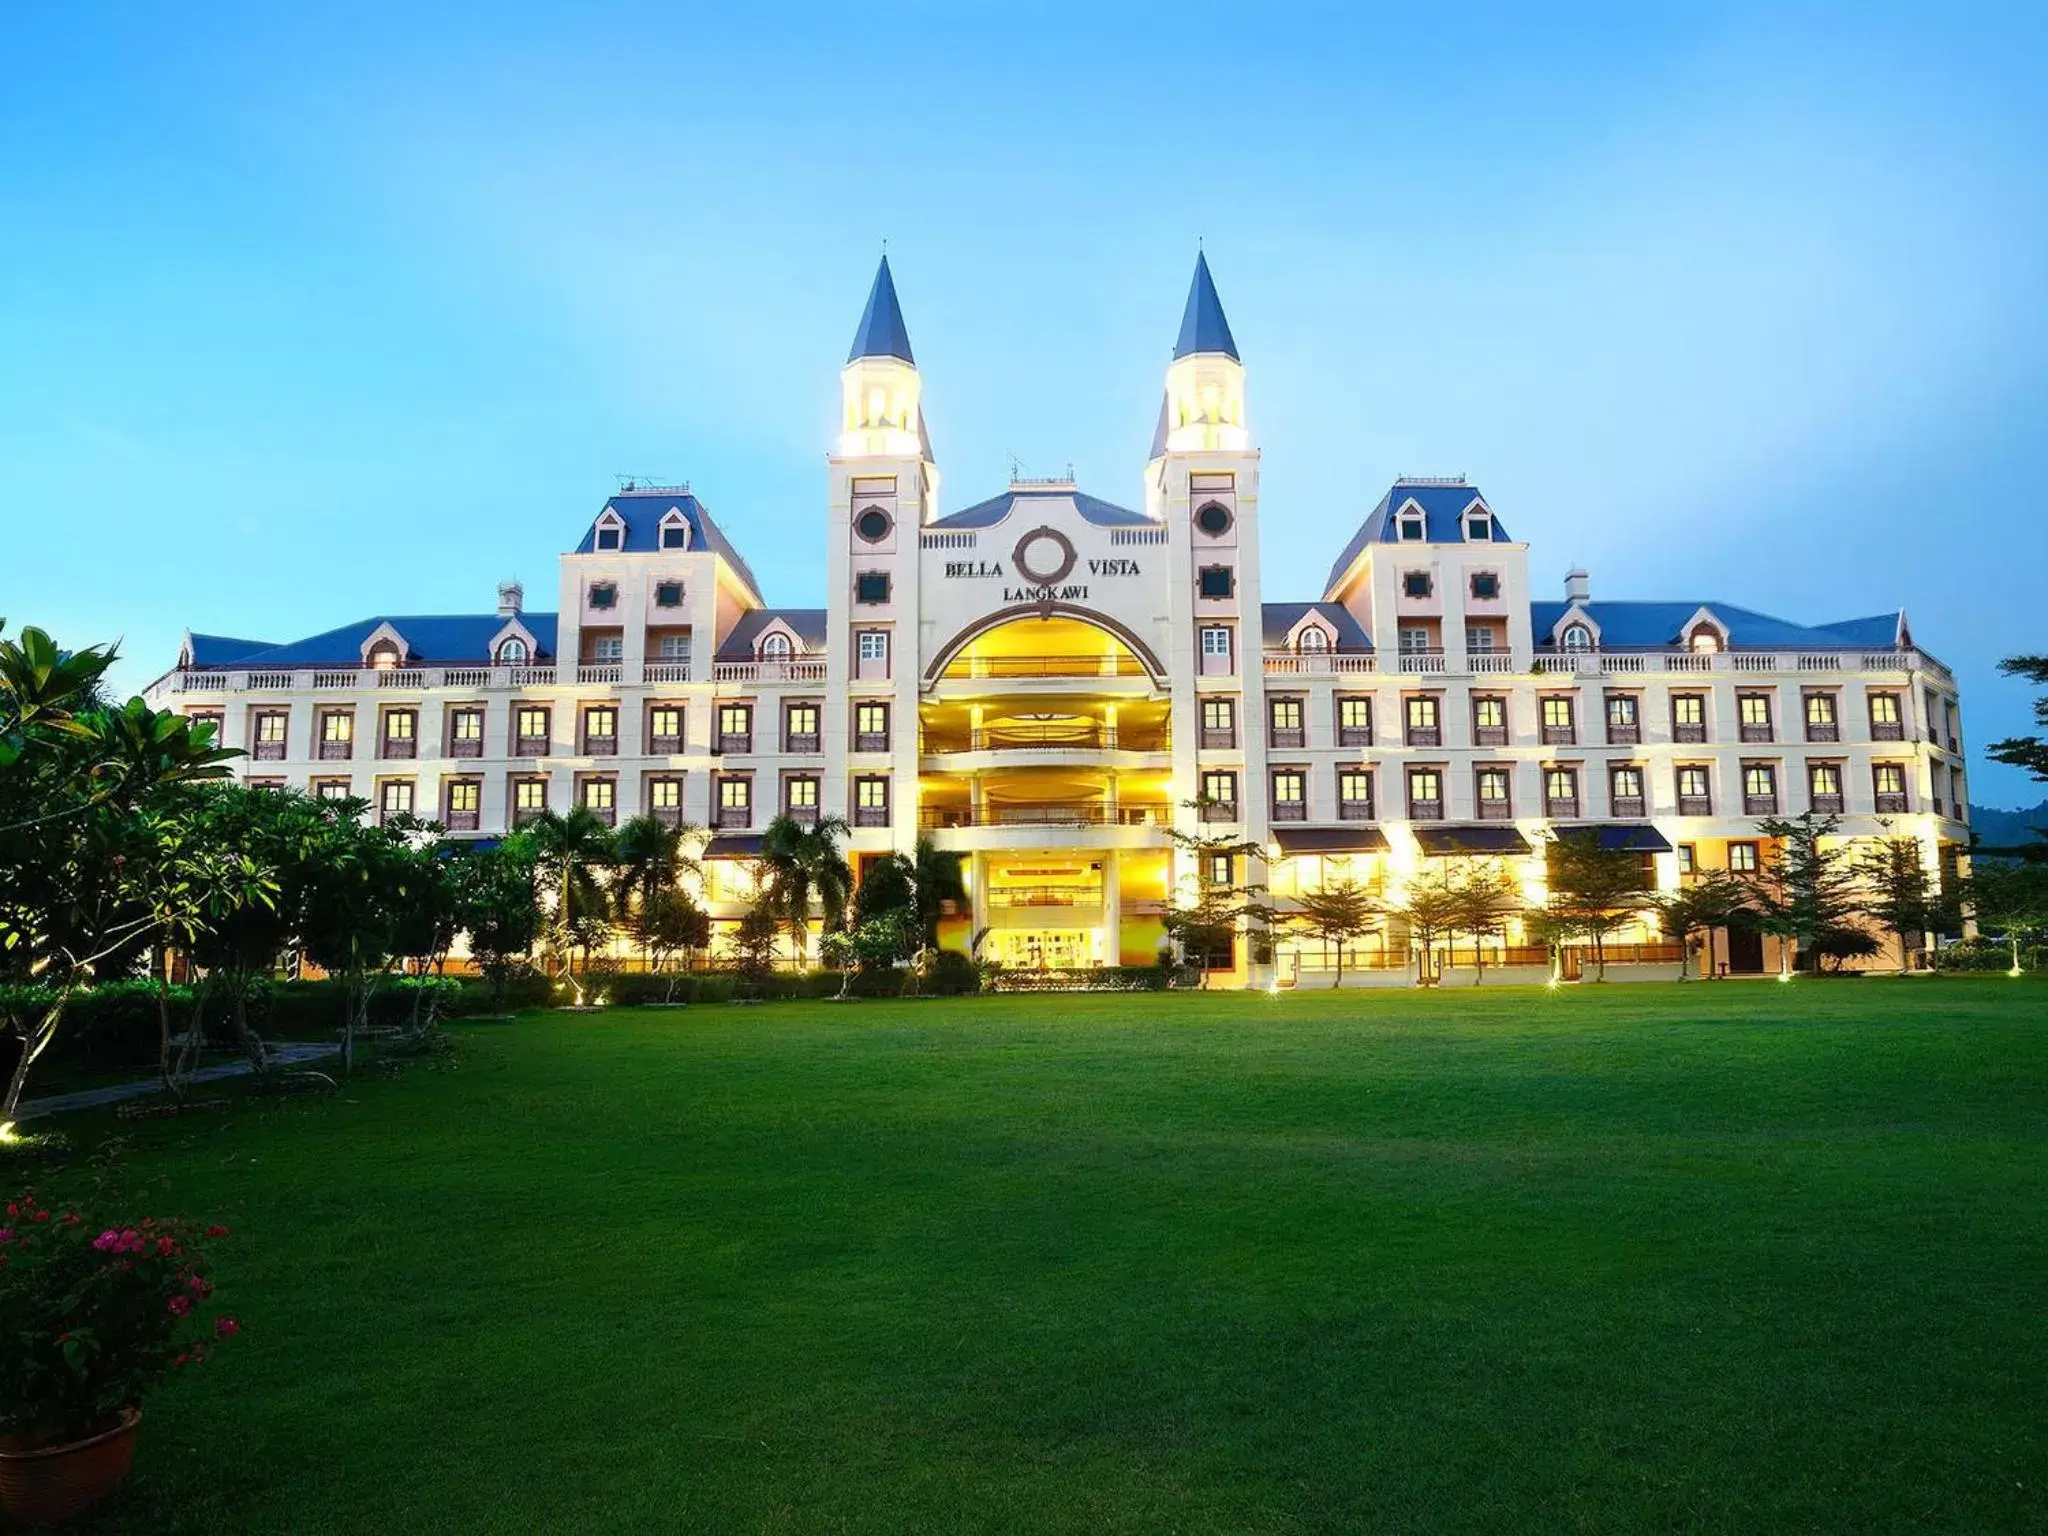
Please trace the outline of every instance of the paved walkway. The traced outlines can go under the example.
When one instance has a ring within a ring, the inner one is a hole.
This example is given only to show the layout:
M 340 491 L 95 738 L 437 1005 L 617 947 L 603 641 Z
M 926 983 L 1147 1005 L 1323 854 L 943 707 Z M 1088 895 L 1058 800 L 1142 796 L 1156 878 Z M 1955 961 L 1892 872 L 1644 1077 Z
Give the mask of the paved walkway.
M 22 1101 L 17 1118 L 22 1121 L 38 1116 L 109 1105 L 162 1092 L 162 1084 L 156 1078 Z M 286 1067 L 336 1055 L 335 1046 L 313 1043 L 282 1043 L 269 1047 L 272 1060 Z M 192 1084 L 216 1081 L 249 1073 L 254 1069 L 246 1059 L 198 1069 L 185 1080 Z

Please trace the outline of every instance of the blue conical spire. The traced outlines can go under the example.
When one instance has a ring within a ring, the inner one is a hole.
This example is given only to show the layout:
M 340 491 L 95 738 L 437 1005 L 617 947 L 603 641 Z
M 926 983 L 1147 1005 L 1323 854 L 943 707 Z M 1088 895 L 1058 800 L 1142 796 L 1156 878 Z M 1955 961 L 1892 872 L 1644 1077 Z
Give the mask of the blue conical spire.
M 1204 254 L 1198 251 L 1197 262 L 1179 335 L 1173 355 L 1176 360 L 1199 353 L 1221 353 L 1236 361 L 1240 359 Z
M 894 358 L 915 366 L 914 359 L 886 254 L 882 258 L 848 358 L 849 363 L 864 358 Z

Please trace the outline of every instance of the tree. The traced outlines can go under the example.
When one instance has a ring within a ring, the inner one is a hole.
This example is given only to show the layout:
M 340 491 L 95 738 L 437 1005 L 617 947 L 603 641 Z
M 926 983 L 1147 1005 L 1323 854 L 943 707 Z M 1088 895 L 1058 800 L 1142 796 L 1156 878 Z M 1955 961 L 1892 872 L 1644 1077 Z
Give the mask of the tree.
M 343 981 L 345 999 L 340 1058 L 343 1075 L 353 1071 L 357 1035 L 366 1027 L 376 987 L 396 961 L 400 926 L 410 883 L 418 877 L 403 825 L 368 826 L 361 820 L 369 805 L 358 798 L 315 802 L 324 815 L 301 919 L 305 951 L 315 964 Z
M 745 912 L 734 927 L 731 939 L 731 949 L 736 968 L 746 989 L 757 998 L 773 966 L 774 951 L 782 920 L 775 906 L 764 893 Z
M 1789 974 L 1791 945 L 1810 947 L 1822 934 L 1848 926 L 1857 909 L 1854 892 L 1857 877 L 1845 849 L 1828 843 L 1839 827 L 1839 818 L 1806 812 L 1794 819 L 1766 818 L 1758 826 L 1768 843 L 1762 867 L 1748 881 L 1762 930 L 1781 940 L 1781 975 Z
M 2010 862 L 1979 857 L 1975 858 L 1966 898 L 1979 924 L 2002 933 L 2011 950 L 2012 970 L 2016 975 L 2021 969 L 2021 944 L 2048 930 L 2048 864 L 2034 861 Z
M 918 942 L 924 949 L 935 949 L 938 943 L 939 926 L 946 906 L 964 907 L 970 898 L 962 872 L 962 854 L 939 849 L 929 833 L 919 833 L 908 861 Z
M 1453 933 L 1463 933 L 1473 938 L 1475 950 L 1475 986 L 1483 982 L 1486 940 L 1505 936 L 1509 922 L 1522 905 L 1519 886 L 1513 875 L 1496 860 L 1469 861 L 1461 878 L 1454 878 L 1455 901 L 1450 925 Z
M 1693 936 L 1708 936 L 1727 927 L 1736 914 L 1748 908 L 1750 890 L 1723 870 L 1701 871 L 1679 890 L 1659 898 L 1655 907 L 1663 932 L 1678 940 L 1681 948 L 1680 980 L 1687 979 Z
M 1199 967 L 1202 987 L 1207 988 L 1208 974 L 1218 956 L 1227 957 L 1223 969 L 1233 961 L 1237 936 L 1246 932 L 1248 953 L 1255 964 L 1270 957 L 1270 930 L 1275 911 L 1266 899 L 1267 887 L 1249 877 L 1254 863 L 1267 857 L 1262 845 L 1246 839 L 1168 826 L 1167 834 L 1195 873 L 1181 879 L 1160 920 L 1168 942 L 1179 951 L 1182 963 Z M 1185 802 L 1199 820 L 1215 802 L 1201 797 Z
M 1922 845 L 1916 837 L 1888 835 L 1861 845 L 1853 865 L 1866 893 L 1861 904 L 1864 913 L 1892 936 L 1897 944 L 1900 974 L 1909 969 L 1908 935 L 1922 935 L 1938 924 L 1944 903 L 1924 862 Z
M 1992 760 L 2025 769 L 2037 780 L 2048 781 L 2048 740 L 2040 736 L 2006 738 L 1993 743 L 1986 753 Z M 1999 670 L 2006 675 L 2023 677 L 2038 687 L 2048 688 L 2048 656 L 2024 654 L 2007 658 L 2000 663 Z M 2033 711 L 2036 724 L 2048 727 L 2048 694 L 2034 701 Z
M 809 914 L 815 901 L 821 911 L 823 933 L 837 932 L 843 926 L 852 894 L 852 873 L 839 847 L 849 828 L 842 818 L 825 816 L 806 826 L 786 814 L 775 817 L 764 830 L 761 857 L 765 877 L 764 896 L 768 909 L 788 927 L 795 959 L 801 964 L 807 951 Z
M 1547 908 L 1565 931 L 1589 938 L 1594 952 L 1596 981 L 1604 981 L 1606 939 L 1654 904 L 1656 893 L 1640 853 L 1601 847 L 1597 832 L 1587 830 L 1562 833 L 1549 838 L 1546 851 Z
M 685 850 L 697 829 L 671 826 L 654 817 L 644 815 L 628 820 L 616 833 L 614 848 L 616 867 L 613 894 L 618 922 L 640 945 L 646 962 L 653 967 L 656 932 L 674 930 L 678 908 L 666 898 L 679 894 L 678 881 L 685 872 L 701 876 L 701 863 Z M 691 946 L 671 943 L 663 953 Z
M 1444 859 L 1438 859 L 1425 873 L 1414 876 L 1407 883 L 1401 901 L 1388 909 L 1388 915 L 1403 922 L 1408 929 L 1409 941 L 1417 962 L 1417 984 L 1430 985 L 1437 979 L 1430 959 L 1438 941 L 1453 932 L 1461 914 L 1462 901 L 1461 880 Z
M 616 859 L 613 832 L 585 806 L 575 805 L 565 815 L 547 811 L 534 818 L 524 829 L 535 853 L 538 873 L 554 898 L 546 929 L 562 959 L 564 975 L 573 982 L 573 953 L 579 946 L 587 949 L 594 938 L 601 943 L 608 924 L 609 902 L 598 873 L 613 866 Z
M 518 964 L 529 956 L 541 927 L 537 882 L 537 855 L 530 840 L 521 832 L 490 848 L 471 848 L 455 858 L 457 924 L 467 936 L 470 952 L 491 984 L 493 1009 L 501 1006 L 504 982 Z
M 683 889 L 672 885 L 655 890 L 643 897 L 634 910 L 633 931 L 653 969 L 666 969 L 667 959 L 677 953 L 704 949 L 710 941 L 710 920 L 706 911 Z M 667 1000 L 672 1001 L 677 977 L 671 976 Z
M 1373 894 L 1355 881 L 1347 878 L 1332 882 L 1326 879 L 1314 890 L 1297 893 L 1297 908 L 1284 919 L 1316 937 L 1323 945 L 1334 946 L 1336 961 L 1333 985 L 1341 988 L 1345 943 L 1359 940 L 1379 926 L 1382 917 Z

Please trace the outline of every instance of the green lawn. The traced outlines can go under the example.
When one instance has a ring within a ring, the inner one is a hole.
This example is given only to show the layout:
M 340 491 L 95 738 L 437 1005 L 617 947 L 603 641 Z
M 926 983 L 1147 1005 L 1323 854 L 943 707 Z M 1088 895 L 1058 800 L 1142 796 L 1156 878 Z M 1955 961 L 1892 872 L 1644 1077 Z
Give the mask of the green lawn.
M 2048 988 L 1994 978 L 1469 992 L 1022 998 L 551 1016 L 457 1028 L 460 1068 L 358 1082 L 342 1097 L 133 1127 L 132 1171 L 165 1179 L 165 1201 L 234 1222 L 218 1276 L 248 1330 L 213 1364 L 152 1400 L 134 1485 L 103 1526 L 134 1531 L 2039 1531 L 2047 1528 Z

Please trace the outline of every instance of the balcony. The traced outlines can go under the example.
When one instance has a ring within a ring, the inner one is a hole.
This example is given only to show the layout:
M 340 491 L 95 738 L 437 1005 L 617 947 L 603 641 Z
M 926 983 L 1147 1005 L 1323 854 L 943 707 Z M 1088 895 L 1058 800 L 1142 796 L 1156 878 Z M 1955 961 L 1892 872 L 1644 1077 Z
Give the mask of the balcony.
M 826 663 L 822 658 L 814 659 L 768 659 L 752 661 L 714 661 L 712 668 L 713 682 L 817 682 L 825 680 Z
M 1778 815 L 1779 803 L 1776 793 L 1766 794 L 1745 794 L 1743 798 L 1743 814 L 1747 816 L 1760 817 L 1769 817 Z
M 819 754 L 822 750 L 821 734 L 815 732 L 786 734 L 784 740 L 784 752 L 790 754 Z
M 539 757 L 547 754 L 550 744 L 550 738 L 544 735 L 515 737 L 513 756 Z
M 592 805 L 585 803 L 583 807 L 594 818 L 602 824 L 609 827 L 615 825 L 616 817 L 616 806 L 610 804 L 599 806 Z
M 649 739 L 649 755 L 668 756 L 680 754 L 683 750 L 683 737 L 678 733 L 652 734 Z
M 1270 806 L 1270 819 L 1275 822 L 1302 822 L 1307 820 L 1307 809 L 1305 801 L 1297 800 L 1276 800 Z
M 1015 826 L 1161 826 L 1170 822 L 1170 807 L 1164 803 L 1125 803 L 1112 806 L 1099 801 L 1065 803 L 985 803 L 978 812 L 967 806 L 921 808 L 920 823 L 924 827 L 949 828 Z M 1204 807 L 1204 820 L 1235 820 L 1235 806 L 1230 806 L 1231 816 L 1211 816 L 1207 813 L 1224 807 Z
M 1097 656 L 981 656 L 957 658 L 948 664 L 941 675 L 944 679 L 1002 679 L 1144 677 L 1148 675 L 1142 662 L 1132 655 L 1116 654 Z
M 1234 800 L 1214 800 L 1202 804 L 1200 808 L 1200 820 L 1204 823 L 1234 823 L 1240 820 L 1238 805 Z
M 380 755 L 383 759 L 397 760 L 410 760 L 416 757 L 416 739 L 409 736 L 400 738 L 388 737 L 381 742 Z
M 1419 649 L 1403 649 L 1398 652 L 1395 667 L 1397 671 L 1412 674 L 1441 674 L 1447 671 L 1446 653 L 1440 648 L 1423 648 Z
M 1442 735 L 1440 727 L 1410 725 L 1405 730 L 1405 743 L 1412 747 L 1440 747 L 1442 743 Z
M 457 832 L 478 830 L 480 825 L 480 812 L 473 810 L 450 810 L 445 813 L 444 824 L 449 831 Z
M 1646 799 L 1640 795 L 1616 795 L 1612 797 L 1612 814 L 1618 819 L 1640 819 L 1646 816 Z
M 1368 674 L 1376 671 L 1376 657 L 1370 654 L 1343 654 L 1328 652 L 1267 651 L 1263 655 L 1263 671 L 1268 675 L 1298 676 L 1303 675 Z
M 1639 726 L 1634 723 L 1623 723 L 1609 722 L 1606 734 L 1607 744 L 1615 746 L 1640 744 L 1641 735 Z
M 1094 908 L 1103 905 L 1104 894 L 1101 886 L 1035 886 L 1031 887 L 999 887 L 988 890 L 984 898 L 990 908 L 1022 909 L 1057 908 Z
M 888 806 L 856 806 L 853 815 L 853 826 L 857 828 L 884 828 L 890 825 L 890 812 Z
M 1577 745 L 1576 725 L 1551 723 L 1541 725 L 1539 738 L 1543 745 Z
M 577 683 L 582 684 L 616 684 L 620 682 L 623 670 L 622 664 L 616 660 L 580 663 L 577 669 Z
M 1236 733 L 1233 727 L 1202 727 L 1199 733 L 1199 747 L 1205 750 L 1225 750 L 1234 749 L 1237 744 Z
M 255 759 L 261 761 L 272 761 L 283 760 L 287 754 L 286 742 L 282 740 L 259 740 L 253 745 L 252 754 Z
M 517 807 L 513 814 L 513 826 L 522 827 L 530 824 L 546 813 L 547 808 L 544 804 Z
M 1444 814 L 1442 799 L 1410 799 L 1409 806 L 1409 819 L 1416 821 L 1442 821 Z
M 1839 725 L 1832 721 L 1814 721 L 1808 720 L 1805 729 L 1805 739 L 1809 742 L 1817 742 L 1830 743 L 1840 741 Z
M 1350 799 L 1338 801 L 1338 820 L 1343 821 L 1373 821 L 1373 802 L 1369 799 Z
M 1902 722 L 1893 721 L 1872 721 L 1870 734 L 1873 741 L 1884 741 L 1897 742 L 1905 739 Z
M 752 819 L 750 805 L 721 805 L 716 808 L 714 815 L 714 825 L 721 829 L 744 829 L 750 827 Z
M 1571 797 L 1545 797 L 1545 815 L 1549 820 L 1578 820 L 1581 813 L 1581 803 L 1577 796 Z
M 1302 749 L 1306 747 L 1306 731 L 1298 726 L 1289 728 L 1274 727 L 1269 730 L 1269 747 L 1277 749 Z
M 584 754 L 591 756 L 609 756 L 617 754 L 617 737 L 615 733 L 602 735 L 587 735 L 584 742 Z
M 1513 819 L 1512 804 L 1511 800 L 1505 797 L 1491 798 L 1482 796 L 1477 802 L 1477 810 L 1478 818 L 1483 821 L 1507 821 Z
M 722 732 L 716 737 L 715 750 L 720 755 L 747 755 L 753 752 L 753 739 L 750 732 L 745 733 Z
M 1494 747 L 1508 745 L 1508 728 L 1504 725 L 1474 725 L 1474 739 L 1476 745 Z
M 449 744 L 449 757 L 454 758 L 481 758 L 483 754 L 483 743 L 480 735 L 474 736 L 459 736 L 452 738 Z
M 1839 793 L 1828 793 L 1814 792 L 1811 797 L 1813 811 L 1817 814 L 1841 814 L 1844 810 L 1844 797 Z
M 1673 725 L 1672 738 L 1675 743 L 1700 744 L 1707 740 L 1705 722 L 1678 722 Z
M 318 745 L 317 756 L 319 760 L 326 761 L 348 760 L 352 758 L 352 740 L 321 740 Z
M 1373 746 L 1373 732 L 1370 726 L 1348 726 L 1340 725 L 1337 734 L 1338 746 L 1345 748 L 1367 748 Z
M 1707 817 L 1713 814 L 1711 796 L 1680 794 L 1677 800 L 1678 812 L 1681 816 L 1696 817 Z
M 886 731 L 880 732 L 856 732 L 853 739 L 853 751 L 861 753 L 879 753 L 888 752 L 890 745 L 890 737 Z
M 819 806 L 814 803 L 801 805 L 785 805 L 781 814 L 800 826 L 809 827 L 814 826 L 820 818 Z
M 665 804 L 652 807 L 649 813 L 657 823 L 668 828 L 679 828 L 685 823 L 682 807 L 678 804 Z
M 666 659 L 648 662 L 643 666 L 642 681 L 651 684 L 684 683 L 691 681 L 691 664 L 686 660 Z
M 1908 796 L 1902 792 L 1878 792 L 1875 796 L 1875 810 L 1878 815 L 1907 813 L 1909 807 Z

